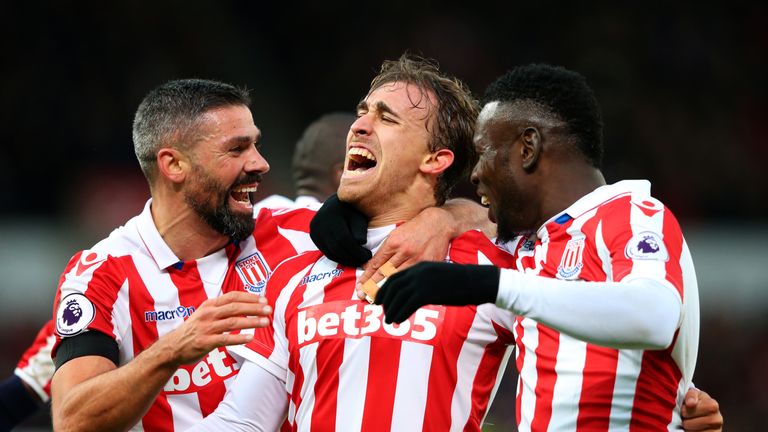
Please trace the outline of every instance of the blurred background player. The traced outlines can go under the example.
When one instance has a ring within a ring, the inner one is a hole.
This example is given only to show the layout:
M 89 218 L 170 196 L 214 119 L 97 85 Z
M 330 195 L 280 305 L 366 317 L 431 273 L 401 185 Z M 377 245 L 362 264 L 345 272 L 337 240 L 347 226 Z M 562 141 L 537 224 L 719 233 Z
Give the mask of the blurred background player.
M 310 124 L 296 144 L 292 161 L 292 176 L 296 193 L 295 201 L 279 195 L 272 195 L 255 204 L 255 214 L 263 207 L 273 208 L 299 206 L 314 206 L 322 202 L 337 191 L 343 170 L 346 137 L 349 130 L 356 117 L 353 113 L 333 112 L 324 115 Z
M 50 381 L 54 371 L 54 366 L 51 356 L 51 349 L 55 341 L 53 321 L 51 320 L 41 328 L 32 344 L 22 355 L 18 362 L 13 374 L 0 384 L 0 431 L 8 431 L 26 419 L 34 414 L 50 400 Z

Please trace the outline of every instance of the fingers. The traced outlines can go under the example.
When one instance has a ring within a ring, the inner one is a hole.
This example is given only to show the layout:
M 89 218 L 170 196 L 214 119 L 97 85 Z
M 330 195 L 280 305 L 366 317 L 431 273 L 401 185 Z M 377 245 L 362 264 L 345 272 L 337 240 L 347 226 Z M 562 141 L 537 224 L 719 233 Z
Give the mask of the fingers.
M 256 328 L 260 328 L 268 326 L 270 322 L 268 318 L 264 317 L 230 317 L 230 318 L 218 320 L 212 323 L 210 327 L 210 334 L 218 334 L 227 333 L 238 330 Z

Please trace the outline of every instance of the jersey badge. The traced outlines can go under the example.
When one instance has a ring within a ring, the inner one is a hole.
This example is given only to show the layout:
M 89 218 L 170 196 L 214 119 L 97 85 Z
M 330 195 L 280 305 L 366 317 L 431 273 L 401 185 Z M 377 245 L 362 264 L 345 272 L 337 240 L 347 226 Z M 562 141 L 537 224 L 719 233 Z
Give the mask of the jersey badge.
M 66 296 L 59 304 L 57 312 L 56 325 L 56 331 L 62 337 L 68 337 L 77 335 L 84 331 L 87 327 L 95 318 L 95 308 L 92 302 L 84 295 L 80 293 L 74 293 Z
M 583 238 L 575 238 L 568 241 L 565 247 L 557 273 L 557 277 L 560 279 L 574 279 L 579 273 L 583 266 L 582 259 L 585 242 Z
M 627 244 L 625 250 L 625 254 L 629 259 L 651 260 L 668 261 L 669 257 L 668 253 L 664 244 L 660 237 L 657 233 L 649 231 L 645 231 L 634 235 Z
M 252 293 L 260 295 L 263 294 L 266 284 L 271 272 L 265 260 L 259 252 L 256 252 L 251 255 L 243 259 L 236 262 L 236 267 L 238 274 L 243 282 L 246 290 Z

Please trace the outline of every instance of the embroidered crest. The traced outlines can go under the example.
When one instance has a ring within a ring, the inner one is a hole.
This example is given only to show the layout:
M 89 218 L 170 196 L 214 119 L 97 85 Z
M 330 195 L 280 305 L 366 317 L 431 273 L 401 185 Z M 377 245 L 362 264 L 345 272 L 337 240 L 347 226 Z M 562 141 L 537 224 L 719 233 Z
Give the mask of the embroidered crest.
M 629 258 L 634 259 L 667 261 L 669 256 L 665 246 L 661 238 L 656 232 L 646 231 L 634 235 L 628 243 L 625 249 L 625 255 Z
M 60 301 L 57 312 L 56 325 L 56 331 L 62 337 L 68 337 L 77 335 L 84 331 L 87 327 L 95 318 L 95 308 L 92 302 L 84 295 L 80 293 L 74 293 L 68 295 Z
M 268 265 L 259 252 L 256 252 L 251 255 L 243 259 L 236 262 L 236 268 L 239 275 L 244 284 L 244 288 L 248 291 L 255 294 L 263 294 L 268 279 L 271 273 Z
M 558 278 L 563 279 L 572 279 L 578 275 L 583 266 L 582 259 L 583 251 L 585 243 L 584 238 L 576 238 L 568 241 L 565 247 L 557 273 Z

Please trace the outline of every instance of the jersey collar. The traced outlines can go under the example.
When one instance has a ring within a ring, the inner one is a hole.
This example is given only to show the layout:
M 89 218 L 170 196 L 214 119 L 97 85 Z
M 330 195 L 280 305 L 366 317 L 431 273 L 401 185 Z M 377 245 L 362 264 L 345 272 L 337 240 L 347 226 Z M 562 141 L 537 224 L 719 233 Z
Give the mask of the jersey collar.
M 160 269 L 165 269 L 181 262 L 164 240 L 160 234 L 154 222 L 151 212 L 151 207 L 152 199 L 150 198 L 145 205 L 143 212 L 138 216 L 137 227 L 139 235 L 150 255 L 154 260 Z
M 571 219 L 575 219 L 593 209 L 607 202 L 622 196 L 637 194 L 646 196 L 650 196 L 651 183 L 647 180 L 623 180 L 616 183 L 599 187 L 578 200 L 566 209 L 551 218 L 541 226 L 537 232 L 541 239 L 542 231 L 546 226 L 553 222 L 561 224 L 566 222 Z

